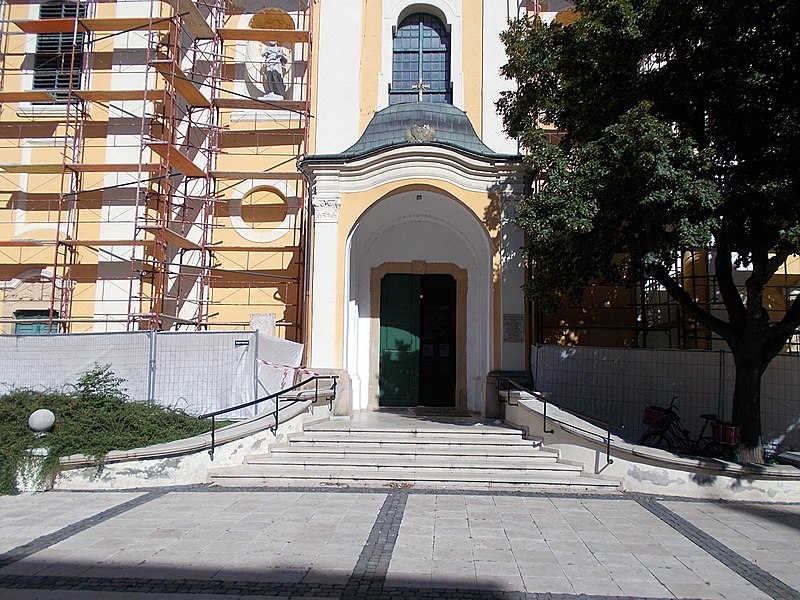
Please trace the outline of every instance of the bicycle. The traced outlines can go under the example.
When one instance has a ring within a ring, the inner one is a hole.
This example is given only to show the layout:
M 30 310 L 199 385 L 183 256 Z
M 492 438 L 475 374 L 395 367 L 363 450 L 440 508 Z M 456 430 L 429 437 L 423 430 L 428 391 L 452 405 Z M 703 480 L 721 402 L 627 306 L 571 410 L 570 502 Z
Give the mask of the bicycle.
M 646 407 L 642 422 L 648 425 L 648 429 L 639 440 L 639 444 L 678 453 L 728 460 L 736 460 L 735 447 L 738 443 L 739 426 L 720 421 L 716 414 L 707 413 L 699 415 L 704 422 L 697 439 L 692 439 L 689 430 L 684 427 L 675 407 L 676 395 L 668 407 L 650 406 Z M 705 435 L 710 423 L 713 436 Z

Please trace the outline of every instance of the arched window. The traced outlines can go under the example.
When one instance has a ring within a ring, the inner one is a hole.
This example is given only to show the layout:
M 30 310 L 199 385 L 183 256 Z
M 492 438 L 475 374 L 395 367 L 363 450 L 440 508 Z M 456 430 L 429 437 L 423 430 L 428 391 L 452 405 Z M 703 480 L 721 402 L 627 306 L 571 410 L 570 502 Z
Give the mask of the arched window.
M 398 27 L 394 38 L 393 51 L 392 81 L 389 97 L 389 104 L 417 101 L 452 103 L 452 87 L 450 79 L 450 36 L 444 24 L 435 16 L 423 13 L 415 13 L 405 18 Z

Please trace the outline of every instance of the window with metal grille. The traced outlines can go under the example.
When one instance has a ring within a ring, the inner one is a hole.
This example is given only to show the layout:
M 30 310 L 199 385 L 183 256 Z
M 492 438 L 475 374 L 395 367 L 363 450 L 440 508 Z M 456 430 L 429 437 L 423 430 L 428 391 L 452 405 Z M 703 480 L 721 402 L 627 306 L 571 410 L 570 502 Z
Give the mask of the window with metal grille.
M 81 89 L 84 54 L 84 32 L 71 31 L 61 33 L 45 33 L 37 35 L 36 52 L 34 62 L 33 89 L 52 91 L 57 101 L 67 102 L 69 88 Z M 72 2 L 49 2 L 40 6 L 40 19 L 48 19 L 84 17 L 86 13 L 85 5 Z
M 18 310 L 14 312 L 15 324 L 15 335 L 41 335 L 57 332 L 57 324 L 53 323 L 50 327 L 50 316 L 48 310 Z M 58 313 L 54 312 L 53 319 L 58 319 Z
M 450 36 L 444 24 L 435 16 L 423 13 L 415 13 L 405 18 L 398 27 L 394 38 L 393 51 L 392 83 L 389 96 L 389 104 L 395 104 L 403 102 L 422 101 L 452 103 L 452 85 L 450 79 Z

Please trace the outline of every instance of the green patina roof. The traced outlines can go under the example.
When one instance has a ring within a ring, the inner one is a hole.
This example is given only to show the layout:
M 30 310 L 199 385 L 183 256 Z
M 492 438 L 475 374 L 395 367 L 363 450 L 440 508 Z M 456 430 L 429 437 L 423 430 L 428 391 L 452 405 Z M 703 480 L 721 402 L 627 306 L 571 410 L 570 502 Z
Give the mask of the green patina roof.
M 393 105 L 376 113 L 357 142 L 346 150 L 338 154 L 310 156 L 309 159 L 337 159 L 344 160 L 358 158 L 378 151 L 395 147 L 421 145 L 429 144 L 453 148 L 478 156 L 508 159 L 519 159 L 517 155 L 500 154 L 493 151 L 480 140 L 465 112 L 449 104 L 425 102 L 411 102 Z

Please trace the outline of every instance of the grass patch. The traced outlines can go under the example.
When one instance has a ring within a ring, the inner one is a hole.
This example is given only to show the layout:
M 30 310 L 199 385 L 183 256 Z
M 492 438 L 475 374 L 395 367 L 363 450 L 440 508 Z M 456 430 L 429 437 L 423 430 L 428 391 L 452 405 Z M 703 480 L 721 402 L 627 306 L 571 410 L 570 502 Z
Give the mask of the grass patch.
M 96 365 L 94 369 L 82 375 L 71 392 L 45 391 L 19 389 L 0 396 L 0 495 L 17 493 L 15 478 L 17 466 L 26 455 L 26 449 L 36 447 L 48 447 L 49 454 L 43 465 L 41 477 L 46 477 L 56 466 L 60 457 L 75 454 L 83 454 L 94 457 L 99 466 L 104 455 L 111 450 L 128 450 L 153 444 L 169 442 L 208 432 L 212 426 L 210 420 L 201 420 L 180 410 L 165 408 L 150 402 L 131 402 L 125 392 L 124 381 L 113 374 L 107 366 Z M 53 431 L 40 437 L 28 428 L 27 421 L 30 414 L 40 408 L 50 409 L 56 417 Z

